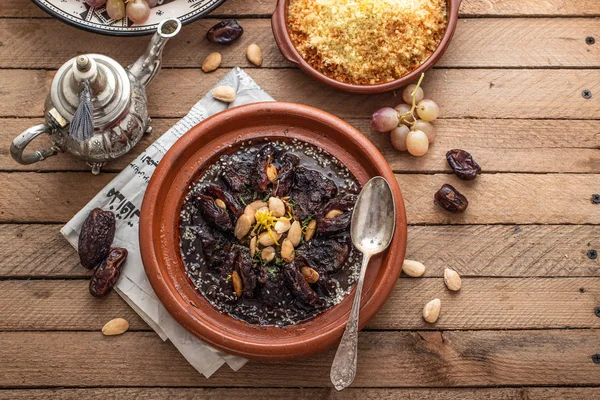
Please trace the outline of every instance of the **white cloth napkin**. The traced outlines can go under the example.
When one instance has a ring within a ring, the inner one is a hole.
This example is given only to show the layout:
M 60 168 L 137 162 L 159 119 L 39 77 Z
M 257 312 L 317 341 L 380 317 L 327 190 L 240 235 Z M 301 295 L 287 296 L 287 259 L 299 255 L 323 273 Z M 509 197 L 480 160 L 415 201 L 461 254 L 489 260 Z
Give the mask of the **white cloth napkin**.
M 207 345 L 188 332 L 172 318 L 157 298 L 148 280 L 142 262 L 139 247 L 138 230 L 140 209 L 147 185 L 156 167 L 169 148 L 184 134 L 204 119 L 228 108 L 250 103 L 275 100 L 266 93 L 241 69 L 235 68 L 222 79 L 216 86 L 227 85 L 236 89 L 237 97 L 233 103 L 227 104 L 214 99 L 210 92 L 193 106 L 189 113 L 151 145 L 138 157 L 133 161 L 61 229 L 61 233 L 77 249 L 80 228 L 91 210 L 97 207 L 115 212 L 117 220 L 114 246 L 127 248 L 129 252 L 128 258 L 114 289 L 163 340 L 170 340 L 192 366 L 208 378 L 226 362 L 235 372 L 246 363 L 246 359 L 226 354 Z

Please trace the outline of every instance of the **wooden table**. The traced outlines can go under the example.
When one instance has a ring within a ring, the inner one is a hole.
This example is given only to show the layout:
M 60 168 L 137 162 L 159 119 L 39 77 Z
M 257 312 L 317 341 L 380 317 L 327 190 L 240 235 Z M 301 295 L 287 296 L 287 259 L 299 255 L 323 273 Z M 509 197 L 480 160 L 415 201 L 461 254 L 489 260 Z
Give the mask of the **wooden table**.
M 369 115 L 376 109 L 399 102 L 398 93 L 373 96 L 347 95 L 316 83 L 283 59 L 272 38 L 269 19 L 275 0 L 230 0 L 209 18 L 186 27 L 165 51 L 165 68 L 148 90 L 155 129 L 131 154 L 107 167 L 102 175 L 92 178 L 85 164 L 65 155 L 31 166 L 17 165 L 8 154 L 9 141 L 22 130 L 43 120 L 42 103 L 56 69 L 70 57 L 87 52 L 105 53 L 125 63 L 133 61 L 146 45 L 147 38 L 119 39 L 82 32 L 50 18 L 26 0 L 1 0 L 0 9 L 0 315 L 0 398 L 145 398 L 260 399 L 264 398 L 451 399 L 585 399 L 600 398 L 600 365 L 592 359 L 600 350 L 600 299 L 600 259 L 589 258 L 588 251 L 600 248 L 600 204 L 592 204 L 592 194 L 600 192 L 600 2 L 596 0 L 464 0 L 456 35 L 446 55 L 425 78 L 424 90 L 441 106 L 441 119 L 435 122 L 439 138 L 425 158 L 415 158 L 393 151 L 386 136 L 369 130 Z M 276 99 L 313 105 L 348 120 L 375 143 L 395 170 L 404 195 L 410 225 L 407 258 L 423 261 L 429 269 L 422 279 L 401 278 L 384 308 L 360 335 L 359 373 L 352 388 L 338 395 L 328 382 L 332 352 L 301 361 L 272 364 L 251 362 L 236 374 L 225 366 L 208 380 L 199 375 L 169 343 L 165 343 L 114 293 L 101 302 L 89 296 L 87 288 L 89 273 L 80 266 L 76 254 L 58 230 L 130 161 L 178 119 L 233 66 L 241 66 Z M 473 153 L 485 172 L 472 183 L 462 182 L 450 174 L 443 155 L 451 148 L 463 148 Z M 237 44 L 225 49 L 207 44 L 203 34 L 220 18 L 237 16 L 247 32 Z M 447 215 L 432 206 L 432 194 L 445 182 L 456 185 L 472 202 L 466 215 Z M 114 316 L 129 319 L 132 330 L 120 337 L 103 338 L 100 328 Z M 434 297 L 442 298 L 442 315 L 437 324 L 428 326 L 421 318 L 422 305 Z M 455 295 L 445 290 L 441 277 L 444 267 L 454 268 L 463 276 L 463 289 Z M 264 67 L 255 69 L 245 60 L 245 48 L 251 41 L 261 45 L 264 55 Z M 223 50 L 223 68 L 206 75 L 199 68 L 207 53 Z M 591 90 L 591 99 L 582 98 L 582 90 Z

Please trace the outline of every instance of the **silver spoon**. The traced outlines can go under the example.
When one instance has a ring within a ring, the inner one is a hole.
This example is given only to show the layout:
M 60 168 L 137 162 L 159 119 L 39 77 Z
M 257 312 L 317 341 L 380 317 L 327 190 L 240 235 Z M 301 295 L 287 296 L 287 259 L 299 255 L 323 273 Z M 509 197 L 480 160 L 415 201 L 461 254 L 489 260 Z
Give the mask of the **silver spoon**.
M 353 213 L 351 223 L 351 235 L 354 246 L 363 253 L 362 265 L 351 312 L 342 338 L 333 362 L 330 375 L 331 382 L 338 391 L 350 386 L 356 375 L 358 343 L 358 328 L 361 294 L 367 266 L 371 257 L 385 250 L 390 245 L 395 227 L 395 211 L 393 195 L 387 181 L 382 176 L 377 176 L 368 181 L 359 195 Z

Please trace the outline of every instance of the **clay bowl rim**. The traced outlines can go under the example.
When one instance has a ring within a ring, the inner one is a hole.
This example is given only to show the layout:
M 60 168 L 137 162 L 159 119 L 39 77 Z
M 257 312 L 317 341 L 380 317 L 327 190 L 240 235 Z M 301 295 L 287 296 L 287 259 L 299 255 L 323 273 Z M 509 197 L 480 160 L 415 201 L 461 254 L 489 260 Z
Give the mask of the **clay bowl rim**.
M 462 0 L 446 0 L 448 12 L 448 24 L 442 40 L 432 55 L 421 66 L 410 73 L 396 80 L 380 84 L 370 85 L 359 85 L 344 83 L 328 77 L 315 69 L 300 55 L 291 41 L 287 27 L 287 12 L 289 0 L 279 0 L 272 15 L 271 21 L 272 29 L 275 39 L 277 45 L 284 57 L 289 61 L 297 65 L 303 72 L 321 82 L 335 88 L 346 92 L 360 94 L 379 94 L 395 90 L 403 87 L 417 80 L 422 73 L 424 73 L 434 66 L 444 53 L 452 40 L 458 21 L 459 11 Z
M 189 186 L 196 176 L 198 167 L 212 162 L 216 156 L 222 154 L 230 143 L 239 143 L 239 132 L 246 128 L 233 129 L 229 134 L 222 129 L 232 120 L 248 121 L 259 117 L 266 122 L 270 117 L 296 121 L 296 127 L 302 121 L 331 129 L 337 137 L 332 139 L 310 130 L 297 134 L 291 124 L 288 133 L 267 136 L 275 138 L 312 136 L 313 143 L 335 143 L 343 152 L 347 148 L 364 156 L 365 166 L 358 162 L 350 168 L 347 161 L 340 158 L 349 155 L 332 154 L 339 158 L 354 172 L 360 168 L 362 185 L 370 176 L 369 169 L 386 178 L 392 188 L 396 205 L 396 230 L 391 246 L 381 257 L 374 258 L 370 263 L 361 306 L 360 328 L 364 327 L 383 305 L 397 282 L 406 251 L 407 225 L 405 210 L 399 186 L 391 169 L 381 154 L 369 140 L 349 124 L 326 112 L 307 106 L 292 103 L 266 102 L 236 107 L 217 114 L 198 124 L 176 142 L 161 160 L 149 183 L 141 209 L 139 233 L 142 260 L 149 280 L 156 294 L 166 309 L 183 327 L 206 343 L 228 353 L 252 359 L 275 361 L 302 358 L 325 351 L 338 343 L 345 327 L 355 289 L 339 304 L 305 322 L 281 328 L 252 325 L 220 312 L 195 290 L 185 271 L 179 254 L 178 217 L 180 208 Z M 210 141 L 201 146 L 202 140 Z M 232 134 L 238 139 L 231 141 Z

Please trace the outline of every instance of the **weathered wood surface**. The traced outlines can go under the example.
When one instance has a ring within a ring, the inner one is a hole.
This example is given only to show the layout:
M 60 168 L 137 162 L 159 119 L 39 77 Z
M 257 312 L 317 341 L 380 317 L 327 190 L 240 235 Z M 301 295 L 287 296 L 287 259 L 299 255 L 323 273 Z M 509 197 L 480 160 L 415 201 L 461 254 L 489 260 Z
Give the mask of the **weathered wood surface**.
M 600 174 L 482 174 L 474 181 L 461 181 L 455 175 L 441 174 L 428 175 L 422 174 L 398 174 L 396 176 L 402 190 L 409 224 L 492 224 L 496 223 L 511 224 L 600 224 L 600 214 L 597 206 L 591 202 L 592 194 L 600 191 Z M 25 173 L 0 173 L 0 222 L 66 222 L 102 189 L 116 174 L 105 173 L 91 179 L 89 172 L 74 172 L 43 174 L 29 172 Z M 464 214 L 456 215 L 445 212 L 433 204 L 433 194 L 445 183 L 451 183 L 470 200 L 469 209 Z M 25 199 L 18 207 L 14 206 L 14 198 Z
M 600 331 L 593 329 L 580 330 L 472 331 L 364 332 L 360 337 L 360 361 L 354 387 L 421 387 L 474 386 L 597 385 L 600 378 L 600 370 L 590 357 L 599 350 L 598 339 Z M 0 332 L 0 386 L 18 387 L 61 386 L 69 387 L 106 386 L 171 386 L 304 387 L 330 387 L 329 372 L 334 351 L 300 361 L 272 363 L 250 362 L 240 374 L 223 367 L 209 379 L 202 377 L 189 365 L 172 345 L 164 342 L 153 332 L 130 332 L 118 337 L 103 337 L 100 332 L 64 332 Z
M 589 225 L 473 225 L 445 226 L 428 225 L 408 227 L 407 258 L 419 260 L 427 266 L 425 277 L 441 277 L 445 267 L 455 268 L 462 276 L 483 277 L 600 277 L 600 259 L 592 260 L 586 254 L 588 250 L 600 248 L 600 235 L 597 226 Z M 80 266 L 77 254 L 59 232 L 62 225 L 10 224 L 0 226 L 0 278 L 82 278 L 91 274 Z
M 423 85 L 424 89 L 440 106 L 441 118 L 469 118 L 600 119 L 600 95 L 585 100 L 581 94 L 583 89 L 589 89 L 593 93 L 600 93 L 600 82 L 597 69 L 542 70 L 538 69 L 434 69 L 428 73 Z M 340 117 L 367 118 L 378 108 L 398 104 L 399 98 L 393 93 L 369 96 L 361 96 L 343 93 L 319 83 L 296 69 L 265 69 L 247 69 L 248 74 L 277 100 L 301 103 L 324 109 Z M 199 69 L 167 69 L 162 71 L 157 79 L 148 88 L 150 114 L 156 117 L 181 117 L 230 70 L 224 68 L 207 75 Z M 39 97 L 47 92 L 55 72 L 44 70 L 0 69 L 0 82 L 4 83 L 0 96 L 0 117 L 39 117 L 43 115 L 43 100 Z
M 441 119 L 434 122 L 437 135 L 436 142 L 431 146 L 427 157 L 417 158 L 395 150 L 390 144 L 389 135 L 374 132 L 371 128 L 369 119 L 346 118 L 349 122 L 370 139 L 384 156 L 395 172 L 451 172 L 445 158 L 446 150 L 453 148 L 467 149 L 487 173 L 508 172 L 553 172 L 592 173 L 600 171 L 600 120 L 509 120 L 487 119 Z M 89 167 L 78 159 L 64 154 L 33 165 L 20 165 L 11 158 L 7 148 L 0 148 L 0 171 L 89 171 Z M 154 131 L 145 137 L 132 151 L 116 161 L 106 165 L 102 171 L 119 172 L 161 135 L 176 123 L 177 119 L 154 118 L 153 123 Z M 9 143 L 17 134 L 34 125 L 44 121 L 40 118 L 1 118 L 0 143 Z M 33 149 L 40 149 L 51 144 L 46 136 L 31 145 Z
M 139 56 L 148 38 L 124 39 L 88 34 L 54 20 L 27 0 L 1 0 L 0 5 L 0 144 L 0 216 L 0 398 L 171 398 L 426 399 L 591 399 L 599 397 L 600 368 L 590 357 L 599 352 L 600 319 L 593 312 L 600 303 L 600 259 L 590 260 L 586 251 L 600 248 L 600 207 L 590 201 L 592 193 L 600 193 L 600 19 L 600 3 L 596 0 L 463 0 L 456 35 L 446 54 L 425 79 L 425 92 L 442 106 L 441 119 L 435 122 L 438 138 L 426 157 L 416 158 L 392 150 L 386 135 L 370 131 L 369 116 L 376 108 L 398 104 L 398 92 L 373 97 L 342 94 L 315 82 L 283 59 L 272 38 L 269 17 L 277 0 L 229 0 L 208 19 L 187 26 L 165 51 L 165 69 L 148 89 L 155 130 L 124 158 L 106 167 L 107 173 L 92 179 L 84 164 L 65 154 L 33 166 L 19 166 L 10 159 L 7 145 L 17 133 L 41 121 L 43 100 L 57 67 L 74 54 L 93 51 L 108 54 L 126 64 Z M 403 191 L 409 223 L 407 257 L 428 265 L 424 279 L 401 277 L 387 303 L 360 337 L 359 374 L 353 388 L 337 394 L 330 386 L 328 374 L 333 352 L 301 361 L 272 364 L 252 362 L 236 374 L 225 367 L 208 381 L 199 375 L 169 343 L 163 343 L 115 293 L 100 301 L 87 294 L 89 272 L 81 267 L 76 253 L 57 231 L 122 168 L 182 116 L 233 66 L 241 66 L 277 100 L 308 104 L 336 114 L 354 125 L 378 147 L 395 171 Z M 443 155 L 450 148 L 465 148 L 480 162 L 485 173 L 472 183 L 464 182 L 451 175 Z M 239 17 L 246 31 L 241 41 L 228 48 L 209 45 L 203 37 L 208 26 L 227 16 Z M 432 196 L 442 183 L 453 183 L 472 203 L 464 216 L 448 215 L 432 205 Z M 132 331 L 120 337 L 104 338 L 99 331 L 104 323 L 115 316 L 129 319 Z M 425 324 L 420 317 L 423 304 L 436 296 L 442 300 L 442 314 L 436 325 Z M 455 268 L 464 278 L 460 293 L 448 293 L 441 278 L 445 267 Z M 206 75 L 198 69 L 207 53 L 218 50 L 224 54 L 223 68 Z M 252 41 L 263 47 L 264 67 L 255 69 L 245 60 L 244 49 Z M 585 88 L 593 93 L 588 101 L 580 95 Z M 586 37 L 595 37 L 596 44 L 585 44 Z
M 450 330 L 577 328 L 600 328 L 600 319 L 594 313 L 594 309 L 600 302 L 600 278 L 540 278 L 532 279 L 494 278 L 463 278 L 462 287 L 459 293 L 453 293 L 446 290 L 442 278 L 424 278 L 418 279 L 403 277 L 398 282 L 386 304 L 369 324 L 367 329 L 376 330 L 441 329 Z M 88 294 L 88 280 L 35 280 L 31 281 L 0 281 L 0 331 L 47 330 L 84 330 L 99 331 L 106 322 L 119 316 L 128 320 L 132 330 L 150 330 L 147 326 L 115 292 L 100 301 Z M 425 323 L 421 316 L 423 306 L 434 297 L 442 300 L 442 315 L 435 325 Z
M 9 390 L 0 390 L 0 397 L 4 396 L 16 400 L 78 400 L 82 399 L 101 400 L 108 398 L 124 398 L 137 400 L 160 399 L 185 399 L 220 400 L 227 398 L 242 400 L 268 399 L 327 400 L 335 399 L 344 400 L 401 400 L 512 400 L 516 399 L 531 400 L 573 400 L 590 399 L 600 396 L 600 388 L 570 388 L 556 387 L 534 388 L 489 388 L 485 389 L 463 388 L 451 389 L 385 388 L 359 389 L 349 388 L 337 393 L 334 388 L 280 388 L 276 389 L 270 388 L 133 388 L 45 389 Z
M 436 67 L 596 67 L 600 58 L 600 46 L 586 44 L 586 36 L 600 36 L 600 21 L 596 18 L 561 19 L 557 18 L 523 19 L 476 18 L 460 20 L 450 47 Z M 127 46 L 122 46 L 122 38 L 98 35 L 68 26 L 57 20 L 49 19 L 0 19 L 0 32 L 4 45 L 0 47 L 0 68 L 40 68 L 57 69 L 68 59 L 82 53 L 106 49 L 105 54 L 114 58 L 127 65 L 139 57 L 147 46 L 148 38 L 142 37 L 127 39 Z M 294 66 L 281 55 L 273 37 L 270 19 L 250 19 L 242 21 L 245 33 L 239 40 L 226 48 L 220 45 L 209 43 L 204 33 L 219 20 L 206 18 L 183 29 L 180 35 L 169 44 L 164 53 L 164 67 L 200 67 L 208 54 L 215 51 L 223 53 L 222 67 L 253 67 L 246 57 L 245 50 L 250 43 L 256 43 L 261 46 L 263 53 L 263 67 L 281 68 Z
M 571 1 L 557 0 L 463 0 L 460 10 L 461 16 L 468 16 L 472 17 L 493 15 L 498 16 L 542 16 L 546 15 L 562 17 L 573 16 L 600 16 L 600 4 L 595 0 L 575 0 Z M 239 16 L 243 17 L 254 16 L 269 17 L 275 6 L 277 0 L 229 0 L 212 13 L 213 16 Z M 23 18 L 27 17 L 42 18 L 49 17 L 28 0 L 3 0 L 0 4 L 0 17 L 16 17 Z

